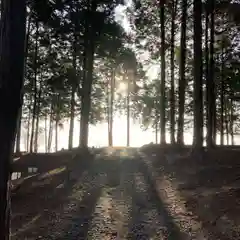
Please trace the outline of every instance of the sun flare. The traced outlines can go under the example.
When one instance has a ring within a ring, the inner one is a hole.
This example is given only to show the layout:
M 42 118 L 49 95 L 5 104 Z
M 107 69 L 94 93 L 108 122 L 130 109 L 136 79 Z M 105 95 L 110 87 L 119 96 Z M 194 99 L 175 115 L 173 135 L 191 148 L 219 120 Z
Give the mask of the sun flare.
M 127 88 L 127 84 L 123 82 L 121 82 L 120 84 L 119 82 L 118 91 L 122 93 L 126 92 Z

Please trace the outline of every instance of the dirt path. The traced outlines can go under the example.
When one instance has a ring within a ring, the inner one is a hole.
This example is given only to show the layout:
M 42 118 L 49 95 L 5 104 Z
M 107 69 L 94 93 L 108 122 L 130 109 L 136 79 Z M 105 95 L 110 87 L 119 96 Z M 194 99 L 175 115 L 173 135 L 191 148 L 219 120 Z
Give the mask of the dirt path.
M 32 189 L 31 192 L 19 194 L 13 201 L 12 240 L 30 239 L 68 239 L 72 240 L 77 239 L 99 240 L 118 239 L 175 239 L 191 239 L 181 232 L 178 226 L 157 193 L 154 185 L 144 163 L 136 151 L 125 151 L 118 151 L 109 156 L 99 156 L 88 169 L 82 170 L 79 169 L 79 178 L 74 182 L 70 183 L 66 181 L 66 173 L 62 172 L 51 179 L 45 180 L 45 184 L 40 184 L 39 178 L 33 183 L 41 185 Z

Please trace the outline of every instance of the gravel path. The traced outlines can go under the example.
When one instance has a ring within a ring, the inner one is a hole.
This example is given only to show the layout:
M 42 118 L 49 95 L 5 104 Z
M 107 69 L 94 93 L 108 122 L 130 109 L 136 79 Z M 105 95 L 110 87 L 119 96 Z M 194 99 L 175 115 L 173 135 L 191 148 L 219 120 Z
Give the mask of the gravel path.
M 127 153 L 125 149 L 124 152 L 119 151 L 110 157 L 104 156 L 95 160 L 91 167 L 87 170 L 82 172 L 76 182 L 70 184 L 66 182 L 63 175 L 58 187 L 62 194 L 49 193 L 52 197 L 51 205 L 45 204 L 42 210 L 28 217 L 29 212 L 21 213 L 22 224 L 16 227 L 13 220 L 12 240 L 31 239 L 65 239 L 76 240 L 83 239 L 94 240 L 127 239 L 164 239 L 185 239 L 166 210 L 163 203 L 159 198 L 147 173 L 146 167 L 136 152 Z M 12 204 L 18 204 L 17 201 Z

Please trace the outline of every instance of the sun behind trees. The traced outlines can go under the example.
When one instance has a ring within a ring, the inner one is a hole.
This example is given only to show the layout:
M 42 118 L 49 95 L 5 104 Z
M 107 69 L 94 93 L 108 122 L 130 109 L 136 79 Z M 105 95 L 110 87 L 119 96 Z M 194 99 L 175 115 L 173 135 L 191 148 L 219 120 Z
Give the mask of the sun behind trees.
M 76 136 L 80 147 L 86 148 L 89 144 L 89 124 L 107 123 L 108 129 L 106 134 L 109 146 L 114 145 L 113 124 L 118 114 L 126 117 L 126 144 L 130 146 L 131 128 L 130 123 L 132 119 L 139 121 L 142 128 L 155 132 L 155 140 L 157 144 L 159 135 L 162 146 L 168 142 L 181 146 L 185 144 L 184 134 L 191 130 L 193 137 L 193 149 L 201 150 L 206 141 L 207 147 L 211 148 L 218 144 L 224 145 L 234 144 L 234 135 L 239 133 L 239 73 L 239 44 L 238 17 L 239 3 L 231 3 L 227 1 L 200 0 L 188 1 L 184 0 L 156 1 L 145 0 L 135 1 L 125 6 L 121 1 L 98 1 L 94 0 L 82 1 L 75 0 L 67 1 L 29 1 L 10 1 L 2 1 L 1 27 L 1 49 L 0 96 L 1 100 L 0 127 L 1 142 L 0 149 L 0 182 L 1 186 L 0 203 L 0 239 L 4 239 L 8 229 L 5 225 L 9 204 L 7 184 L 10 174 L 10 165 L 16 129 L 16 139 L 15 150 L 19 153 L 24 142 L 28 153 L 38 152 L 40 137 L 44 139 L 45 152 L 51 152 L 54 144 L 55 151 L 59 150 L 59 133 L 68 121 L 68 148 L 73 149 Z M 79 126 L 76 134 L 76 122 Z
M 222 145 L 224 140 L 229 143 L 233 138 L 234 132 L 238 132 L 238 119 L 235 113 L 239 107 L 235 97 L 237 90 L 237 63 L 236 32 L 237 22 L 227 19 L 229 15 L 235 18 L 234 4 L 218 3 L 215 7 L 212 1 L 202 3 L 202 12 L 199 25 L 199 17 L 194 15 L 192 5 L 184 1 L 161 1 L 159 8 L 147 1 L 123 7 L 120 13 L 115 9 L 120 9 L 118 2 L 110 3 L 102 8 L 102 4 L 85 6 L 75 0 L 68 3 L 43 3 L 29 4 L 28 8 L 26 53 L 27 55 L 25 71 L 24 104 L 19 118 L 16 151 L 20 152 L 20 144 L 26 151 L 35 152 L 39 151 L 39 144 L 44 145 L 45 151 L 59 150 L 60 129 L 69 129 L 67 136 L 69 150 L 79 141 L 79 145 L 87 145 L 88 140 L 88 123 L 99 126 L 100 123 L 108 123 L 108 129 L 105 136 L 108 140 L 109 146 L 113 144 L 113 132 L 114 120 L 120 115 L 126 115 L 126 124 L 129 119 L 133 119 L 149 131 L 161 132 L 162 143 L 166 140 L 181 145 L 185 143 L 184 133 L 189 132 L 193 135 L 194 143 L 201 145 L 206 141 L 208 146 L 213 146 L 217 143 L 219 138 Z M 117 90 L 123 75 L 133 83 L 130 87 L 129 98 Z M 126 127 L 126 134 L 131 136 L 130 127 Z M 202 60 L 198 57 L 194 57 L 194 51 L 197 56 L 202 55 Z M 202 49 L 197 46 L 204 42 Z M 194 27 L 199 30 L 194 35 Z M 155 74 L 147 68 L 154 69 Z M 136 15 L 132 14 L 136 9 Z M 226 10 L 230 14 L 226 16 Z

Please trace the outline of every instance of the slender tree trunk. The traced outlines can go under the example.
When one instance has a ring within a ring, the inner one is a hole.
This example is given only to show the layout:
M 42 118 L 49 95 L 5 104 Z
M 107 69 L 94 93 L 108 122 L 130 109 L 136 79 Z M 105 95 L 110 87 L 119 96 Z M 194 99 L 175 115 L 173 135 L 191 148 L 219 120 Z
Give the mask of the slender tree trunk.
M 59 151 L 58 150 L 58 121 L 56 118 L 55 125 L 55 152 Z
M 127 96 L 126 100 L 127 110 L 127 147 L 131 146 L 130 145 L 130 79 L 128 79 L 127 84 Z
M 158 116 L 158 111 L 157 100 L 155 104 L 156 105 L 155 112 L 155 143 L 158 144 L 158 123 L 159 125 Z
M 217 115 L 216 111 L 213 111 L 212 116 L 213 114 L 213 141 L 214 145 L 216 145 L 217 139 Z M 215 95 L 216 97 L 216 92 Z
M 41 101 L 41 92 L 42 94 L 41 87 L 42 87 L 40 82 L 40 87 L 38 91 L 37 105 L 36 116 L 36 121 L 35 132 L 34 147 L 34 152 L 38 152 L 38 142 L 39 130 L 39 126 L 40 112 L 41 108 L 40 110 L 41 105 L 40 107 Z
M 31 108 L 33 100 L 33 97 L 31 93 L 30 95 L 30 102 L 28 108 L 29 112 L 28 115 L 28 119 L 27 134 L 27 152 L 30 152 L 30 134 L 31 126 L 30 128 L 31 122 L 31 114 L 32 116 L 31 112 Z
M 75 27 L 74 34 L 73 51 L 73 62 L 72 62 L 74 73 L 74 77 L 73 82 L 71 88 L 71 101 L 70 118 L 69 135 L 68 145 L 68 149 L 72 149 L 73 145 L 74 126 L 75 110 L 75 94 L 77 86 L 77 81 L 76 77 L 77 69 L 76 63 L 77 55 L 77 48 L 76 43 L 77 45 L 76 25 Z
M 161 91 L 161 95 L 160 118 L 160 134 L 161 144 L 165 145 L 166 143 L 166 133 L 165 135 L 166 129 L 166 123 L 165 114 L 166 102 L 165 75 L 165 70 L 166 66 L 165 59 L 165 14 L 164 10 L 165 6 L 165 0 L 161 0 L 160 3 L 160 14 L 161 42 L 161 84 L 161 88 L 160 93 Z
M 227 145 L 231 145 L 229 143 L 229 130 L 227 122 L 226 124 L 226 131 L 227 141 Z
M 206 41 L 205 45 L 206 49 L 206 78 L 207 98 L 207 145 L 210 149 L 211 148 L 215 145 L 216 141 L 216 116 L 215 95 L 215 90 L 214 75 L 214 1 L 208 1 L 209 7 L 210 7 L 210 11 L 207 10 L 206 17 L 206 28 L 205 37 Z M 208 31 L 209 17 L 209 13 L 210 15 L 210 45 L 208 50 Z
M 29 145 L 30 135 L 30 131 L 31 117 L 31 110 L 29 106 L 29 111 L 27 123 L 27 143 L 26 144 L 27 148 L 27 152 L 29 152 Z
M 59 94 L 55 97 L 57 98 L 56 101 L 56 112 L 55 127 L 55 152 L 59 151 L 58 150 L 58 128 L 60 116 L 59 115 L 59 106 L 60 96 Z
M 206 2 L 206 7 L 205 12 L 206 10 L 205 19 L 205 74 L 206 94 L 206 128 L 207 132 L 206 137 L 206 143 L 208 148 L 211 148 L 213 145 L 213 123 L 212 118 L 211 107 L 212 96 L 210 95 L 211 93 L 211 85 L 210 81 L 213 81 L 213 79 L 210 79 L 209 76 L 209 38 L 208 34 L 209 30 L 209 8 L 208 10 L 209 5 L 209 1 Z
M 211 133 L 212 135 L 212 142 L 211 144 L 214 145 L 216 144 L 216 134 L 217 128 L 216 123 L 216 99 L 215 80 L 214 71 L 215 66 L 214 57 L 214 52 L 215 34 L 215 30 L 214 32 L 215 26 L 215 13 L 214 15 L 215 9 L 215 1 L 210 1 L 210 12 L 209 10 L 210 16 L 210 35 L 209 54 L 209 87 L 208 91 L 209 97 L 211 100 L 209 103 L 209 107 L 208 111 L 209 111 L 208 115 L 210 116 L 211 113 L 211 119 L 210 118 L 209 121 L 209 138 L 208 140 L 210 145 L 210 135 Z M 211 124 L 210 125 L 210 120 L 211 120 Z
M 71 94 L 71 101 L 70 118 L 69 135 L 68 145 L 68 149 L 72 149 L 73 145 L 74 125 L 75 107 L 75 91 L 73 86 L 72 85 Z
M 194 146 L 196 150 L 201 150 L 201 149 L 203 145 L 203 100 L 202 79 L 202 25 L 201 18 L 202 10 L 201 12 L 202 6 L 202 1 L 200 0 L 194 0 L 194 34 Z
M 26 3 L 24 0 L 20 1 L 12 0 L 1 0 L 2 8 L 1 22 L 0 35 L 0 83 L 0 131 L 1 135 L 0 142 L 0 240 L 8 240 L 10 231 L 10 215 L 11 209 L 10 202 L 10 172 L 15 139 L 16 135 L 16 130 L 18 117 L 22 102 L 23 71 L 24 65 L 24 47 L 26 23 Z
M 106 96 L 107 94 L 106 99 L 106 110 L 108 125 L 108 146 L 110 146 L 110 137 L 111 139 L 110 134 L 110 113 L 111 115 L 110 110 L 110 89 L 109 82 L 109 78 L 107 78 L 106 83 L 106 92 L 107 92 Z
M 19 112 L 19 117 L 17 126 L 17 130 L 16 145 L 16 152 L 19 153 L 21 149 L 20 150 L 21 140 L 21 130 L 22 114 L 22 106 Z M 26 60 L 27 60 L 29 44 L 30 29 L 31 23 L 31 14 L 30 12 L 28 19 L 27 30 L 25 42 L 25 53 L 24 70 L 24 75 L 25 77 Z
M 44 120 L 45 125 L 44 130 L 44 138 L 45 142 L 44 140 L 45 146 L 45 150 L 46 154 L 48 150 L 47 135 L 47 113 L 45 116 L 45 120 L 44 118 L 45 122 Z
M 35 53 L 34 64 L 34 68 L 35 74 L 33 83 L 34 93 L 33 106 L 32 123 L 31 133 L 30 144 L 30 153 L 34 152 L 33 151 L 34 136 L 35 130 L 35 121 L 36 117 L 37 103 L 37 73 L 38 69 L 37 65 L 38 61 L 38 46 L 39 28 L 39 24 L 37 20 L 36 21 L 36 31 L 35 48 Z
M 180 54 L 181 58 L 180 62 L 180 66 L 179 71 L 180 69 L 179 88 L 179 111 L 178 126 L 177 137 L 177 141 L 179 145 L 184 145 L 184 116 L 185 98 L 186 78 L 185 79 L 186 59 L 186 29 L 187 9 L 187 0 L 183 0 L 182 3 L 182 10 L 181 29 L 181 45 Z
M 155 125 L 155 143 L 158 144 L 158 127 L 159 126 Z
M 89 124 L 89 120 L 91 107 L 91 97 L 92 85 L 92 81 L 93 61 L 93 55 L 91 56 L 88 55 L 88 70 L 89 68 L 87 79 L 88 79 L 84 84 L 82 98 L 81 102 L 82 102 L 81 106 L 81 111 L 80 130 L 80 146 L 83 147 L 87 147 L 88 145 Z
M 34 136 L 35 132 L 35 127 L 36 111 L 36 106 L 35 106 L 36 98 L 34 101 L 33 111 L 31 125 L 31 130 L 30 139 L 30 143 L 29 147 L 30 153 L 33 153 Z M 35 111 L 34 109 L 35 108 Z
M 112 69 L 111 79 L 110 94 L 110 110 L 109 127 L 109 146 L 113 146 L 113 113 L 114 109 L 113 111 L 114 98 L 115 82 L 115 70 Z
M 50 113 L 49 122 L 49 126 L 48 141 L 48 152 L 52 151 L 51 150 L 52 141 L 53 129 L 53 101 L 51 104 Z
M 171 84 L 170 95 L 170 140 L 171 144 L 174 144 L 175 142 L 175 99 L 175 80 L 174 82 L 175 76 L 175 72 L 174 74 L 175 66 L 174 60 L 175 52 L 175 23 L 176 13 L 178 2 L 178 0 L 173 0 L 172 3 L 172 9 L 171 28 L 171 44 L 170 48 L 171 48 L 170 52 L 171 56 L 170 58 L 171 74 L 171 81 L 170 86 Z
M 36 123 L 35 127 L 34 142 L 34 152 L 37 153 L 38 151 L 38 140 L 39 126 L 39 116 L 38 111 L 37 109 Z
M 234 125 L 233 118 L 233 101 L 231 98 L 230 111 L 230 128 L 231 140 L 231 144 L 234 145 L 234 138 L 233 123 Z
M 225 87 L 224 80 L 224 69 L 223 48 L 223 44 L 222 42 L 222 46 L 221 61 L 221 77 L 220 94 L 220 144 L 223 145 L 224 145 L 224 91 L 225 93 L 224 88 Z
M 229 110 L 227 105 L 225 102 L 225 123 L 226 135 L 227 145 L 229 145 Z
M 21 117 L 22 113 L 22 106 L 19 111 L 19 116 L 17 124 L 16 144 L 16 153 L 20 153 L 21 149 L 20 150 L 21 140 L 21 123 L 22 115 Z
M 94 20 L 94 15 L 96 12 L 97 4 L 96 6 L 96 1 L 93 1 L 88 7 L 89 17 L 85 19 L 85 26 L 84 49 L 84 55 L 83 59 L 84 63 L 83 89 L 83 92 L 81 102 L 81 108 L 80 131 L 80 140 L 79 142 L 81 147 L 87 147 L 88 145 L 89 123 L 89 121 L 91 106 L 91 95 L 92 89 L 94 60 L 95 44 L 95 31 L 93 22 Z
M 229 141 L 230 125 L 230 121 L 231 121 L 229 117 L 230 113 L 229 102 L 228 96 L 224 96 L 224 122 L 226 134 L 226 139 L 227 145 L 229 145 Z M 229 89 L 225 89 L 225 91 L 229 92 Z
M 71 102 L 70 119 L 69 133 L 68 140 L 68 149 L 72 149 L 73 145 L 74 120 L 75 116 L 75 94 L 77 87 L 78 82 L 77 79 L 77 21 L 74 22 L 73 45 L 73 51 L 72 55 L 73 59 L 72 63 L 73 67 L 74 75 L 74 79 L 72 79 L 71 94 Z M 73 11 L 73 5 L 71 8 L 72 8 Z

